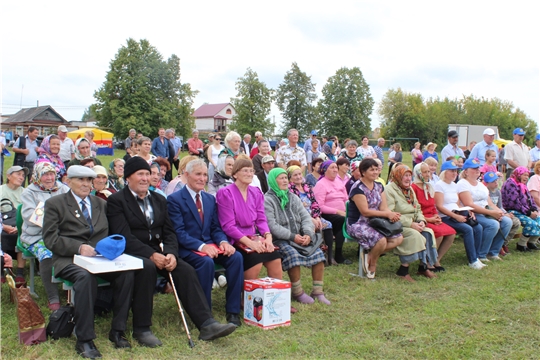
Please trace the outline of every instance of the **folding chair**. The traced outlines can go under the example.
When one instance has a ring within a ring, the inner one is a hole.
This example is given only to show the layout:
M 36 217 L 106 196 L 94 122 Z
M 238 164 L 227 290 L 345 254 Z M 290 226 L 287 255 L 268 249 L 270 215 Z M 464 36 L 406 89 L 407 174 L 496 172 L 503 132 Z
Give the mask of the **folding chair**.
M 350 273 L 351 275 L 356 276 L 363 278 L 365 277 L 364 266 L 364 259 L 365 255 L 364 250 L 361 245 L 360 247 L 359 245 L 359 267 L 358 274 Z M 346 242 L 351 242 L 358 243 L 357 240 L 350 236 L 347 232 L 347 228 L 348 210 L 349 201 L 348 200 L 345 204 L 346 211 L 345 217 L 345 221 L 344 221 L 342 229 L 344 237 Z
M 22 212 L 22 204 L 17 207 L 16 225 L 18 233 L 17 238 L 17 242 L 16 246 L 17 252 L 21 252 L 23 259 L 29 260 L 29 274 L 30 282 L 29 280 L 30 286 L 30 293 L 33 297 L 37 298 L 39 297 L 35 291 L 35 279 L 34 281 L 35 273 L 35 256 L 23 246 L 20 238 L 22 231 L 22 227 L 23 221 L 21 210 Z

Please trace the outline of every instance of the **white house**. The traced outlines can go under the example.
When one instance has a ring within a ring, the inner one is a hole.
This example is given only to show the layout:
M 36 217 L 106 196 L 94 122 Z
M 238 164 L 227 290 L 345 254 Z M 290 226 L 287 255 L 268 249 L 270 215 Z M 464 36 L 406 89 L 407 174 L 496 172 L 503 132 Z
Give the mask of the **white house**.
M 204 104 L 197 109 L 192 115 L 195 119 L 195 126 L 197 130 L 208 131 L 215 131 L 224 132 L 228 131 L 227 126 L 236 114 L 234 107 L 229 103 L 221 103 L 219 104 Z

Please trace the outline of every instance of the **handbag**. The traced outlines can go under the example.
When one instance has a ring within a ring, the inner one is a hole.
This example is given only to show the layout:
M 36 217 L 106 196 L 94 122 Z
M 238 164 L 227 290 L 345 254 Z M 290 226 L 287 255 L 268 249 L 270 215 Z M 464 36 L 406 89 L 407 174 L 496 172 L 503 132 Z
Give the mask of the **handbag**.
M 399 234 L 403 231 L 403 227 L 401 221 L 391 222 L 387 218 L 379 217 L 372 217 L 367 224 L 383 235 L 388 238 L 389 237 L 394 236 Z
M 14 280 L 11 275 L 6 275 L 6 278 L 9 285 L 11 294 L 15 302 L 17 309 L 17 315 L 19 326 L 19 339 L 21 344 L 30 345 L 34 345 L 46 341 L 45 323 L 45 319 L 40 309 L 30 294 L 30 290 L 26 287 L 17 288 Z
M 2 217 L 2 223 L 5 224 L 15 227 L 16 225 L 16 220 L 17 210 L 10 199 L 5 198 L 0 201 L 0 208 L 8 207 L 11 209 L 8 211 L 2 211 L 1 215 Z
M 472 217 L 469 211 L 467 210 L 463 210 L 457 211 L 459 210 L 453 210 L 453 212 L 459 215 L 466 217 L 466 219 L 465 223 L 470 226 L 473 227 L 477 225 L 478 225 L 478 221 Z
M 314 237 L 311 238 L 311 242 L 306 246 L 304 246 L 300 245 L 293 241 L 290 241 L 289 244 L 291 246 L 297 250 L 299 254 L 308 257 L 314 254 L 316 250 L 320 248 L 322 243 L 323 243 L 323 238 L 321 233 L 315 233 Z
M 73 332 L 75 326 L 74 319 L 74 306 L 68 302 L 67 304 L 52 312 L 49 318 L 49 322 L 47 326 L 46 331 L 47 335 L 51 337 L 55 340 L 61 338 L 70 337 Z

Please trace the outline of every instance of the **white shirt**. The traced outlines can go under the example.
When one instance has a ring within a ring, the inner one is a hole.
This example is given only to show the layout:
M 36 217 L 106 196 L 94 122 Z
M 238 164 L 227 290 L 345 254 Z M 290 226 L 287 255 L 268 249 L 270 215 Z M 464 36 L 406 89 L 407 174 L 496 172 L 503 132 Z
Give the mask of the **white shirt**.
M 485 185 L 481 182 L 478 182 L 476 186 L 471 185 L 466 179 L 460 179 L 457 184 L 457 189 L 458 193 L 466 192 L 470 192 L 474 204 L 485 208 L 488 204 L 489 191 Z
M 453 182 L 449 184 L 443 181 L 438 181 L 434 186 L 434 191 L 437 193 L 441 193 L 444 195 L 443 202 L 443 207 L 451 211 L 455 210 L 459 207 L 458 205 L 459 199 L 457 189 L 457 184 Z M 448 216 L 440 212 L 439 211 L 439 214 L 441 217 Z
M 80 202 L 83 201 L 84 201 L 85 204 L 89 214 L 89 217 L 92 218 L 92 210 L 90 198 L 87 196 L 84 200 L 76 195 L 75 193 L 71 192 L 75 199 L 75 200 L 77 203 L 82 215 L 82 208 Z
M 74 151 L 74 144 L 72 140 L 68 137 L 66 137 L 63 142 L 61 139 L 61 143 L 60 150 L 58 155 L 59 155 L 62 161 L 70 161 L 71 159 L 71 155 Z

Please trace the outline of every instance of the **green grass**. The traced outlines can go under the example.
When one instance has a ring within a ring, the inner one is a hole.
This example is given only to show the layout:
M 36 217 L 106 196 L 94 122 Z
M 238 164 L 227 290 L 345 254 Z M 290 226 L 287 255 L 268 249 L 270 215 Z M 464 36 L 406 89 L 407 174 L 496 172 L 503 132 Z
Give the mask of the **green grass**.
M 481 271 L 468 268 L 462 241 L 458 238 L 441 263 L 448 270 L 436 279 L 430 280 L 411 274 L 418 281 L 413 284 L 403 282 L 394 275 L 400 261 L 393 255 L 384 256 L 379 262 L 376 282 L 349 275 L 358 271 L 357 244 L 345 243 L 345 255 L 354 261 L 354 265 L 329 267 L 325 269 L 325 293 L 333 305 L 327 306 L 319 303 L 308 305 L 292 304 L 300 310 L 292 316 L 291 326 L 267 331 L 244 325 L 228 337 L 211 342 L 197 341 L 198 332 L 190 321 L 190 326 L 196 345 L 194 349 L 189 348 L 173 295 L 156 295 L 154 305 L 153 330 L 165 345 L 161 348 L 149 349 L 141 347 L 134 341 L 132 350 L 115 350 L 107 338 L 111 317 L 96 319 L 97 346 L 105 358 L 123 359 L 230 358 L 252 359 L 315 358 L 436 359 L 537 359 L 540 342 L 539 282 L 540 264 L 540 252 L 524 254 L 514 251 L 501 262 L 491 263 Z M 6 359 L 76 359 L 74 337 L 44 343 L 36 346 L 23 346 L 18 343 L 17 322 L 14 305 L 10 303 L 7 287 L 3 284 L 1 298 L 1 356 Z M 219 289 L 213 291 L 213 315 L 222 322 L 225 318 L 225 290 Z M 37 301 L 46 317 L 50 314 L 41 281 L 38 277 L 35 284 L 40 297 Z M 302 282 L 306 291 L 311 291 L 310 269 L 302 269 Z M 405 164 L 411 163 L 405 153 Z M 509 248 L 515 249 L 515 241 Z

